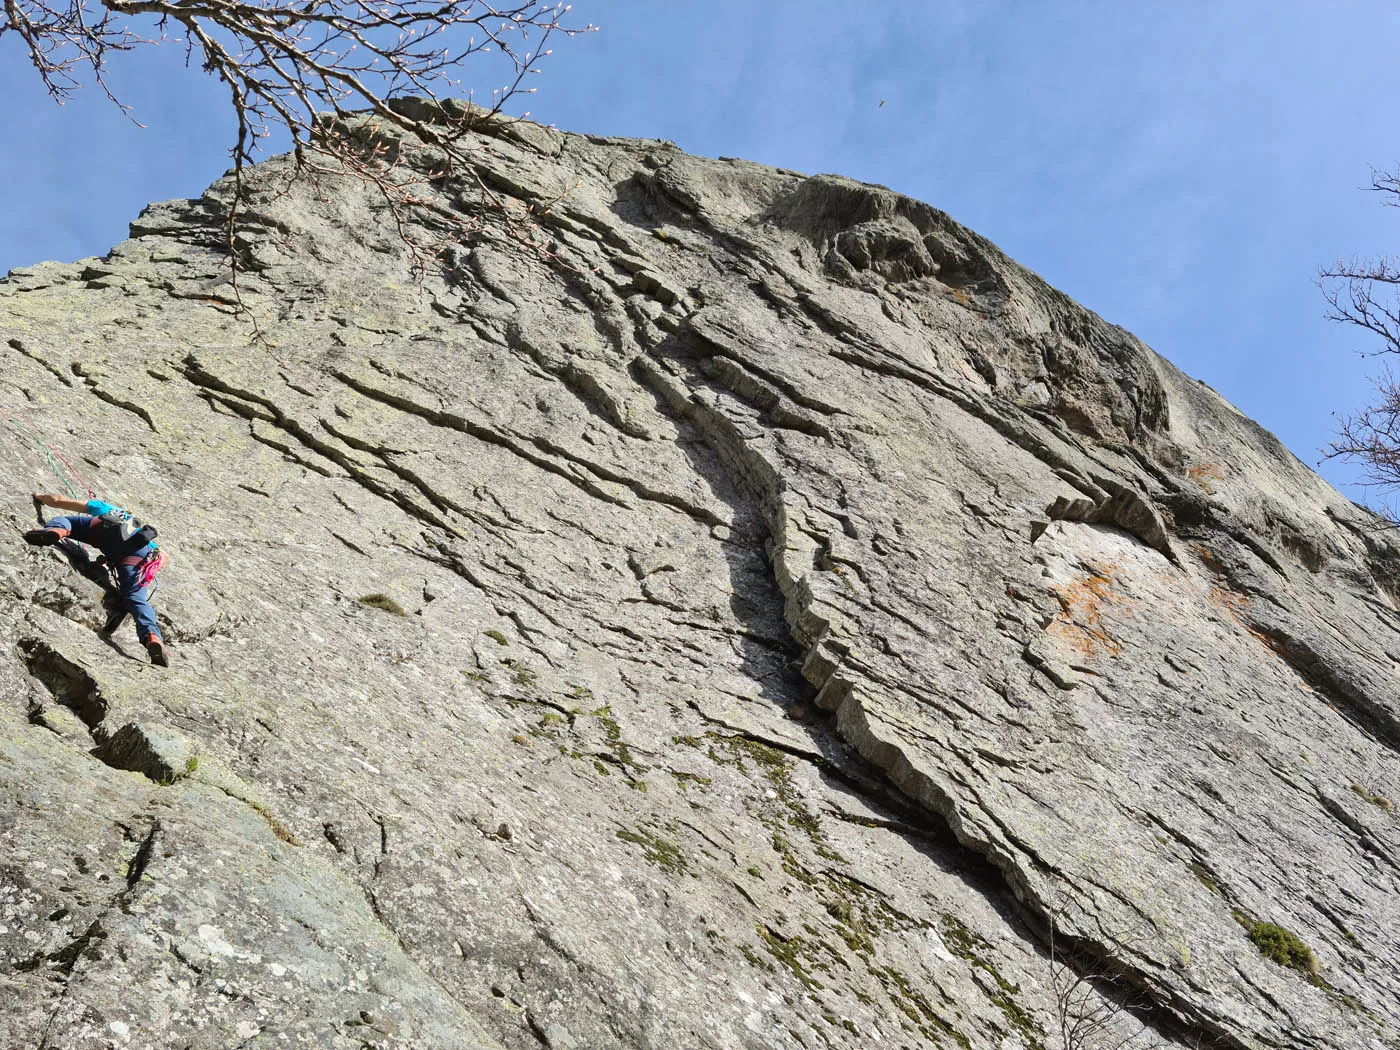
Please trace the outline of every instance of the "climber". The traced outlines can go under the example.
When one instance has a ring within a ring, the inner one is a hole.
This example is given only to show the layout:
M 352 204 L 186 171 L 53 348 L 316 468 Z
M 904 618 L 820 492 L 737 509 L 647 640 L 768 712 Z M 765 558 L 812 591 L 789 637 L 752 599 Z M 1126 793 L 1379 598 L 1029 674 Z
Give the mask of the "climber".
M 60 546 L 76 570 L 103 587 L 109 617 L 101 632 L 109 637 L 129 612 L 134 619 L 139 637 L 154 665 L 170 666 L 154 611 L 148 600 L 156 587 L 155 576 L 165 558 L 154 542 L 157 530 L 133 517 L 129 512 L 98 499 L 83 501 L 54 494 L 36 493 L 32 497 L 36 505 L 51 507 L 67 513 L 23 534 L 27 543 L 34 546 Z M 87 544 L 100 550 L 102 558 L 92 559 L 80 544 Z M 106 576 L 108 570 L 116 580 L 115 587 Z

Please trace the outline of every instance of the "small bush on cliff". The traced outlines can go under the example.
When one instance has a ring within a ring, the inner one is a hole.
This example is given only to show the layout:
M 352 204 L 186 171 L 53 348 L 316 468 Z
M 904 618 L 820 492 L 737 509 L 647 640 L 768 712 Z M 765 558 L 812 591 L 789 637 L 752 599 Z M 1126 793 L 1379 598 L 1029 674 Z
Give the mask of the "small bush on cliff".
M 362 596 L 357 600 L 363 604 L 399 616 L 407 616 L 406 610 L 397 602 L 386 594 L 380 593 L 373 593 Z
M 1308 975 L 1317 975 L 1320 971 L 1320 966 L 1311 948 L 1294 933 L 1274 923 L 1252 919 L 1238 914 L 1235 918 L 1244 926 L 1251 940 L 1265 957 L 1282 966 L 1297 970 Z

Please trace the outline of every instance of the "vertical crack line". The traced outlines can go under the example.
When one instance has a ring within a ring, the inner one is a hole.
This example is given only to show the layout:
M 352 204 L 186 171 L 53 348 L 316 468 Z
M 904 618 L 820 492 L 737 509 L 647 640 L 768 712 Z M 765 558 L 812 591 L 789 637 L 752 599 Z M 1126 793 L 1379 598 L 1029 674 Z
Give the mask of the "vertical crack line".
M 104 902 L 100 910 L 81 935 L 63 947 L 47 954 L 35 956 L 36 967 L 46 961 L 58 964 L 51 969 L 62 977 L 63 986 L 36 1045 L 36 1050 L 53 1050 L 54 1027 L 69 997 L 72 986 L 81 974 L 80 962 L 93 948 L 93 942 L 107 940 L 108 932 L 102 923 L 115 908 L 124 911 L 138 884 L 150 866 L 156 845 L 163 836 L 163 826 L 159 818 L 153 818 L 134 855 L 128 865 L 124 886 Z
M 134 890 L 149 866 L 155 846 L 162 835 L 163 829 L 160 819 L 154 818 L 127 868 L 126 885 L 128 891 Z

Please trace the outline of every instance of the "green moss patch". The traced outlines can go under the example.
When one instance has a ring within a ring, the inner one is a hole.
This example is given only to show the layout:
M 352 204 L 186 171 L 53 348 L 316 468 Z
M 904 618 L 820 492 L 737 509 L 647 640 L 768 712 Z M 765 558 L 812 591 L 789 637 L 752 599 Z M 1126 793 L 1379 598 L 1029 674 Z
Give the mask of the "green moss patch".
M 670 771 L 670 774 L 676 782 L 677 786 L 684 792 L 693 784 L 703 788 L 708 786 L 712 783 L 711 778 L 698 774 L 682 771 Z
M 644 831 L 635 831 L 627 829 L 619 829 L 616 833 L 616 838 L 641 846 L 645 861 L 671 874 L 684 874 L 689 869 L 683 852 L 677 845 L 657 835 Z
M 848 898 L 837 898 L 824 900 L 824 907 L 836 924 L 838 934 L 851 951 L 859 955 L 871 955 L 874 951 L 873 932 L 865 921 L 861 913 Z
M 610 705 L 605 705 L 588 713 L 600 720 L 607 743 L 610 759 L 625 770 L 628 774 L 645 772 L 648 768 L 634 759 L 627 745 L 623 740 L 620 726 L 612 714 Z
M 362 604 L 398 616 L 408 616 L 406 610 L 396 601 L 384 593 L 375 592 L 361 596 L 357 600 Z
M 804 961 L 804 943 L 800 937 L 785 938 L 763 924 L 758 924 L 756 930 L 768 953 L 780 964 L 791 973 L 809 990 L 822 990 L 824 986 L 810 974 Z
M 546 711 L 534 726 L 530 727 L 528 731 L 531 736 L 558 741 L 561 731 L 570 725 L 570 718 L 555 711 Z
M 1264 956 L 1279 965 L 1296 970 L 1311 977 L 1320 975 L 1320 966 L 1311 948 L 1294 933 L 1274 923 L 1257 920 L 1237 911 L 1233 916 L 1245 929 L 1250 939 Z
M 1193 859 L 1189 865 L 1192 872 L 1198 880 L 1208 891 L 1217 896 L 1222 895 L 1218 881 L 1210 871 L 1199 861 Z
M 1020 1005 L 1016 998 L 1020 993 L 1020 987 L 1007 981 L 990 961 L 991 946 L 987 941 L 971 931 L 954 916 L 945 914 L 942 921 L 942 934 L 944 942 L 950 951 L 990 976 L 998 991 L 994 993 L 988 989 L 988 998 L 1000 1010 L 1007 1021 L 1021 1036 L 1028 1047 L 1043 1048 L 1043 1031 L 1028 1012 Z
M 916 989 L 902 973 L 892 967 L 875 967 L 870 971 L 882 985 L 886 994 L 895 1007 L 908 1018 L 911 1025 L 933 1045 L 942 1045 L 945 1038 L 950 1038 L 960 1047 L 971 1050 L 971 1044 L 968 1038 L 948 1021 L 937 1013 L 924 995 Z
M 734 757 L 727 759 L 711 747 L 709 755 L 718 764 L 737 764 L 742 772 L 745 768 L 745 761 L 751 762 L 769 783 L 785 811 L 785 824 L 804 832 L 812 842 L 815 852 L 825 859 L 841 862 L 846 860 L 831 847 L 821 827 L 818 817 L 805 806 L 791 780 L 792 763 L 784 752 L 764 742 L 743 736 L 712 735 L 712 739 Z

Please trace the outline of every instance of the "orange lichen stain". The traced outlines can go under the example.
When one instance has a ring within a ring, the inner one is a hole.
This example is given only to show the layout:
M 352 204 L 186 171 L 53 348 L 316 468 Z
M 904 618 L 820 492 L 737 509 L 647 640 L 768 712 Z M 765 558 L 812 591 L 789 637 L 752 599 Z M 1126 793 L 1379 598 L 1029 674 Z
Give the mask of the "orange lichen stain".
M 1222 610 L 1242 628 L 1250 629 L 1245 615 L 1249 606 L 1249 598 L 1225 585 L 1224 567 L 1212 551 L 1203 544 L 1194 544 L 1193 549 L 1211 576 L 1207 597 L 1210 604 Z
M 1249 607 L 1249 600 L 1245 595 L 1221 586 L 1217 583 L 1212 583 L 1208 593 L 1208 600 L 1215 606 L 1223 610 L 1242 627 L 1248 628 L 1245 615 Z
M 1308 674 L 1297 666 L 1279 640 L 1259 629 L 1249 615 L 1251 602 L 1247 596 L 1224 585 L 1224 576 L 1219 562 L 1205 546 L 1197 545 L 1194 549 L 1213 577 L 1207 593 L 1207 600 L 1215 607 L 1221 609 L 1238 628 L 1263 646 L 1286 667 L 1291 671 L 1300 687 L 1308 693 L 1318 693 Z
M 1054 591 L 1062 609 L 1062 614 L 1049 625 L 1047 632 L 1059 642 L 1085 659 L 1119 656 L 1124 646 L 1105 628 L 1102 613 L 1107 605 L 1121 606 L 1130 605 L 1115 590 L 1114 572 L 1117 564 L 1109 564 L 1093 571 L 1085 578 L 1055 587 Z
M 1215 490 L 1214 482 L 1223 481 L 1226 476 L 1222 468 L 1214 462 L 1205 462 L 1192 465 L 1185 470 L 1185 476 L 1208 494 L 1214 494 Z
M 1203 544 L 1194 544 L 1193 549 L 1207 570 L 1217 577 L 1223 573 L 1223 567 L 1213 552 Z

